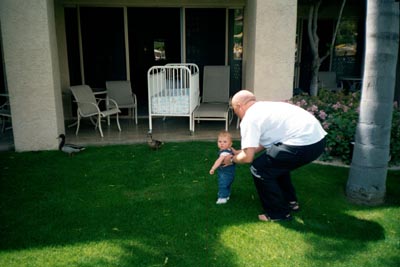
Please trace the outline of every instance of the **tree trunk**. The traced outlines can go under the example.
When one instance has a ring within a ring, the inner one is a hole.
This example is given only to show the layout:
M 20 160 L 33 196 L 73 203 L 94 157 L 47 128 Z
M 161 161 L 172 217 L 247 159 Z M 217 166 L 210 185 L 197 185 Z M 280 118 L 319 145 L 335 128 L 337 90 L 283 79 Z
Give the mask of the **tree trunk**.
M 320 61 L 318 49 L 319 45 L 319 38 L 317 34 L 317 30 L 318 12 L 321 1 L 318 1 L 316 4 L 311 6 L 310 8 L 308 20 L 308 35 L 310 43 L 311 51 L 313 59 L 312 58 L 311 71 L 310 94 L 310 95 L 315 96 L 318 94 L 318 73 L 320 66 L 321 62 Z
M 377 205 L 383 203 L 386 191 L 386 181 L 390 144 L 390 134 L 392 119 L 394 90 L 396 75 L 396 69 L 399 41 L 399 4 L 391 0 L 367 0 L 366 35 L 366 48 L 359 121 L 357 125 L 354 151 L 346 191 L 347 198 L 354 203 L 369 205 Z
M 314 96 L 318 95 L 318 86 L 319 88 L 318 79 L 318 74 L 321 63 L 330 55 L 333 49 L 340 23 L 342 15 L 346 0 L 343 0 L 341 5 L 339 14 L 335 29 L 330 46 L 325 55 L 322 57 L 319 56 L 319 38 L 317 34 L 317 30 L 318 14 L 320 5 L 323 0 L 318 0 L 315 4 L 311 5 L 308 18 L 308 35 L 310 43 L 311 51 L 313 58 L 311 68 L 310 96 Z
M 310 95 L 313 96 L 317 96 L 318 94 L 319 83 L 319 79 L 318 74 L 320 66 L 320 59 L 317 55 L 317 57 L 314 56 L 311 67 L 311 74 L 310 91 Z

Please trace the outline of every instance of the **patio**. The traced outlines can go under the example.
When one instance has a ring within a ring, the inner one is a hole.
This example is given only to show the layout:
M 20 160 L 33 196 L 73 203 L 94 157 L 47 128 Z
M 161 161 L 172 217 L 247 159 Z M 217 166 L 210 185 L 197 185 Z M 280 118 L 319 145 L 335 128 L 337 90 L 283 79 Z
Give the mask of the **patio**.
M 114 118 L 112 117 L 109 128 L 104 120 L 102 125 L 104 136 L 102 139 L 99 133 L 90 122 L 88 119 L 82 120 L 79 132 L 77 136 L 75 134 L 76 126 L 68 127 L 72 122 L 66 120 L 66 142 L 86 146 L 96 146 L 107 145 L 124 144 L 145 143 L 147 140 L 147 134 L 149 127 L 148 119 L 145 117 L 139 117 L 137 126 L 132 119 L 124 118 L 120 118 L 120 122 L 122 131 L 119 132 Z M 195 124 L 195 131 L 192 135 L 189 133 L 188 118 L 176 117 L 167 117 L 166 119 L 158 118 L 153 118 L 153 138 L 166 142 L 197 141 L 201 140 L 205 141 L 216 140 L 218 132 L 224 129 L 224 122 L 216 121 L 203 121 Z M 13 141 L 12 130 L 7 130 L 3 133 L 0 133 L 0 151 L 14 150 Z M 239 140 L 240 136 L 240 131 L 236 127 L 236 117 L 230 125 L 229 130 L 235 140 Z

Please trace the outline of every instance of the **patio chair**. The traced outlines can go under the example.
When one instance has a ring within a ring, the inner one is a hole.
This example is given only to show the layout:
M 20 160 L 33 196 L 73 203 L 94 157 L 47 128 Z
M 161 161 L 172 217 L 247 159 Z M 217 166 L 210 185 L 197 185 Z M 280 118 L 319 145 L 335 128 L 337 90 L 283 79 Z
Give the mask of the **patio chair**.
M 114 104 L 112 108 L 108 109 L 101 110 L 99 104 L 107 99 L 96 98 L 91 88 L 87 85 L 79 85 L 77 86 L 71 86 L 70 89 L 74 97 L 77 104 L 77 124 L 76 135 L 78 135 L 80 125 L 80 121 L 82 117 L 86 117 L 91 118 L 91 120 L 95 125 L 95 130 L 98 126 L 101 137 L 104 137 L 101 125 L 101 119 L 112 115 L 116 115 L 116 119 L 119 131 L 121 131 L 118 115 L 120 111 L 117 104 L 114 99 L 108 98 L 108 101 Z M 95 117 L 96 121 L 92 120 L 93 117 Z
M 13 126 L 6 127 L 6 125 L 7 121 L 11 121 L 11 114 L 9 101 L 7 98 L 6 101 L 1 104 L 0 107 L 0 117 L 2 125 L 2 129 L 1 132 L 3 132 L 7 129 L 11 129 L 12 127 Z
M 135 123 L 138 124 L 137 113 L 137 100 L 136 96 L 132 91 L 131 85 L 130 81 L 126 80 L 122 80 L 120 81 L 106 81 L 107 97 L 114 99 L 117 103 L 119 109 L 127 108 L 129 113 L 128 114 L 132 113 L 132 119 L 135 119 Z
M 193 114 L 193 124 L 202 120 L 215 121 L 225 121 L 225 130 L 228 130 L 228 126 L 230 123 L 230 113 L 232 113 L 229 104 L 229 93 L 230 71 L 230 66 L 204 66 L 203 81 L 203 91 L 200 105 L 195 110 Z M 193 131 L 196 128 L 193 126 Z
M 336 72 L 333 72 L 327 71 L 325 72 L 319 72 L 318 74 L 319 88 L 323 88 L 330 91 L 337 92 L 341 91 L 343 89 L 343 85 L 342 81 L 338 81 L 337 78 Z

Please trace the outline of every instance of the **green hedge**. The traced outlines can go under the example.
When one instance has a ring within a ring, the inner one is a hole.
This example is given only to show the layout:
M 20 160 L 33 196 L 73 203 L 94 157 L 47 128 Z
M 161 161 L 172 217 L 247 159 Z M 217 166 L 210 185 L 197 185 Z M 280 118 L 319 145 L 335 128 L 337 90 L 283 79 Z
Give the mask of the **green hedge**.
M 335 93 L 321 89 L 318 96 L 310 96 L 305 94 L 294 96 L 289 102 L 299 106 L 305 109 L 311 113 L 320 121 L 324 128 L 328 133 L 326 150 L 322 158 L 324 160 L 331 160 L 334 158 L 340 158 L 343 162 L 347 164 L 351 162 L 352 147 L 351 143 L 354 139 L 359 113 L 359 107 L 361 94 L 358 92 L 349 94 L 339 93 Z M 395 101 L 393 109 L 392 127 L 391 131 L 390 150 L 391 156 L 390 165 L 396 165 L 400 163 L 400 109 Z

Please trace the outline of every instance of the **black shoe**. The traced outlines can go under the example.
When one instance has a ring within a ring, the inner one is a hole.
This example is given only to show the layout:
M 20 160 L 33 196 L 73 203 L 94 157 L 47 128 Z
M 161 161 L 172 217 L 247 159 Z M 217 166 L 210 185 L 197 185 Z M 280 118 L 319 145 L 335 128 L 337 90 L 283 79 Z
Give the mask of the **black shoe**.
M 289 205 L 289 209 L 293 212 L 297 212 L 300 211 L 300 207 L 297 201 L 291 201 L 293 202 L 289 202 L 288 207 Z

